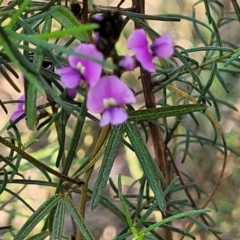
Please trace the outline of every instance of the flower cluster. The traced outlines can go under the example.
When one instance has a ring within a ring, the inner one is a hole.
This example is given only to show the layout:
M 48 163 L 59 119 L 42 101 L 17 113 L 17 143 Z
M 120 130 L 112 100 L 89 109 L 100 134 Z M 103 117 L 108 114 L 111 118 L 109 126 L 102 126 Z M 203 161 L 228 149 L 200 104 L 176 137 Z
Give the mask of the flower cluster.
M 77 88 L 84 80 L 89 85 L 89 89 L 87 97 L 87 110 L 95 114 L 101 114 L 100 126 L 104 126 L 110 123 L 114 125 L 123 123 L 128 117 L 127 111 L 123 105 L 135 103 L 136 101 L 133 91 L 117 76 L 113 75 L 108 76 L 104 75 L 102 64 L 105 58 L 111 56 L 115 44 L 121 32 L 121 28 L 116 27 L 120 24 L 122 28 L 123 21 L 120 14 L 108 12 L 102 15 L 96 14 L 93 20 L 100 26 L 95 31 L 95 44 L 89 44 L 83 43 L 76 47 L 76 55 L 70 55 L 68 58 L 69 66 L 60 68 L 55 71 L 59 74 L 62 82 L 67 89 L 69 98 L 75 98 L 77 92 Z M 128 49 L 133 51 L 135 55 L 133 56 L 126 55 L 121 57 L 117 57 L 118 60 L 114 62 L 120 70 L 131 71 L 139 66 L 148 72 L 153 73 L 155 70 L 153 62 L 154 57 L 167 58 L 172 56 L 174 52 L 174 48 L 171 37 L 168 34 L 158 38 L 150 45 L 148 41 L 146 32 L 142 29 L 136 29 L 130 36 L 128 40 Z M 11 120 L 15 120 L 24 113 L 24 103 L 17 104 L 17 108 L 11 117 Z M 25 100 L 24 96 L 19 100 Z
M 91 60 L 81 57 L 70 55 L 68 59 L 70 67 L 67 67 L 57 69 L 57 73 L 61 76 L 61 80 L 67 89 L 74 91 L 80 83 L 84 80 L 89 84 L 90 88 L 88 93 L 87 102 L 87 109 L 93 113 L 102 113 L 102 118 L 100 122 L 101 127 L 109 123 L 116 124 L 120 124 L 126 120 L 128 116 L 123 106 L 127 104 L 135 103 L 135 98 L 133 93 L 124 82 L 123 82 L 117 77 L 113 75 L 111 76 L 101 76 L 102 70 L 102 65 Z M 76 48 L 76 52 L 86 55 L 93 56 L 96 60 L 103 61 L 103 55 L 96 49 L 95 45 L 91 44 L 81 44 Z
M 98 50 L 94 44 L 80 44 L 75 50 L 79 53 L 95 58 L 98 62 L 86 58 L 73 55 L 70 55 L 68 59 L 70 66 L 57 69 L 57 73 L 59 74 L 64 85 L 72 92 L 77 92 L 76 89 L 79 84 L 83 81 L 87 82 L 90 88 L 89 89 L 87 99 L 87 109 L 93 113 L 102 115 L 100 122 L 101 127 L 110 123 L 114 125 L 123 123 L 127 119 L 128 115 L 123 105 L 135 103 L 136 101 L 135 97 L 131 89 L 115 75 L 105 76 L 102 73 L 102 66 L 99 62 L 103 61 L 104 57 L 102 53 Z M 151 73 L 155 71 L 153 61 L 154 57 L 166 58 L 172 56 L 174 49 L 171 37 L 169 35 L 165 35 L 155 40 L 151 46 L 148 45 L 147 35 L 143 29 L 136 29 L 131 35 L 128 40 L 128 48 L 134 52 L 136 56 L 129 56 L 127 55 L 121 58 L 118 64 L 120 68 L 126 71 L 130 71 L 140 65 L 147 71 Z

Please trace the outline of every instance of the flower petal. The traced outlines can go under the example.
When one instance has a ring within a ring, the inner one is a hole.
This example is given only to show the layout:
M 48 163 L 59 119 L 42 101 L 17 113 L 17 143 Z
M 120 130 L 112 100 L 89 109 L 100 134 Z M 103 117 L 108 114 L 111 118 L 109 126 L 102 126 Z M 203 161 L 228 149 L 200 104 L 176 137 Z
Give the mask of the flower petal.
M 88 93 L 87 104 L 87 106 L 88 110 L 94 113 L 101 113 L 105 110 L 104 101 L 104 100 L 109 99 L 114 99 L 115 103 L 116 106 L 120 106 L 126 104 L 135 103 L 136 101 L 135 97 L 133 93 L 125 83 L 115 76 L 103 76 L 99 81 L 95 87 L 91 88 L 90 89 Z
M 68 89 L 67 92 L 68 96 L 73 99 L 76 97 L 77 93 L 77 89 L 75 88 L 70 88 L 72 89 Z
M 154 41 L 151 47 L 152 51 L 154 55 L 159 57 L 162 58 L 167 58 L 172 56 L 174 52 L 174 47 L 172 41 L 172 39 L 170 35 L 166 34 L 159 38 Z
M 17 103 L 16 107 L 16 111 L 23 111 L 24 110 L 25 101 L 25 94 L 21 95 L 18 99 L 20 101 L 24 101 L 24 102 L 18 103 Z
M 97 83 L 101 75 L 102 69 L 102 65 L 98 63 L 88 59 L 79 57 L 72 55 L 70 55 L 68 60 L 69 60 L 70 65 L 75 68 L 79 68 L 78 67 L 80 63 L 83 67 L 83 71 L 81 73 L 84 78 L 89 84 L 92 88 Z M 97 59 L 98 60 L 102 61 L 103 59 L 103 55 L 96 49 L 95 45 L 91 44 L 80 44 L 75 50 L 83 54 Z
M 121 124 L 127 120 L 128 116 L 128 114 L 120 107 L 112 107 L 103 112 L 102 117 L 100 121 L 100 126 L 102 127 L 110 123 L 114 125 L 116 125 Z
M 128 40 L 128 49 L 132 50 L 134 52 L 137 59 L 141 65 L 145 70 L 149 72 L 153 72 L 155 71 L 154 66 L 152 60 L 152 56 L 149 50 L 148 45 L 147 37 L 145 31 L 142 29 L 137 29 L 131 34 Z
M 93 18 L 97 20 L 98 21 L 104 20 L 103 19 L 103 14 L 101 13 L 97 13 L 93 15 Z
M 12 120 L 10 121 L 15 121 L 17 119 L 26 112 L 23 111 L 25 110 L 18 110 L 14 111 L 10 118 Z
M 128 41 L 128 48 L 132 50 L 132 49 L 137 48 L 147 48 L 148 50 L 148 42 L 146 32 L 142 29 L 137 29 L 129 36 Z
M 128 55 L 124 56 L 119 62 L 119 66 L 125 70 L 128 71 L 132 71 L 136 66 L 136 62 L 134 58 Z
M 70 89 L 72 88 L 76 88 L 80 82 L 81 80 L 81 73 L 76 69 L 72 67 L 65 67 L 63 68 L 57 69 L 56 72 L 61 76 L 61 80 L 65 86 L 66 87 Z

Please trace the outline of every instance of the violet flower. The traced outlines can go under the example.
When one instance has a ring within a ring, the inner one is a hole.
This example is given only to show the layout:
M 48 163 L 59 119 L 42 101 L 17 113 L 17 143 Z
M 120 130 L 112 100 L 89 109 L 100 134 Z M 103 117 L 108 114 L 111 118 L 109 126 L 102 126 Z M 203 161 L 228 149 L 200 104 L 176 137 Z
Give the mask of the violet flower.
M 24 94 L 17 99 L 20 101 L 24 101 L 24 102 L 18 103 L 17 103 L 15 111 L 13 113 L 10 118 L 12 120 L 10 121 L 15 121 L 17 119 L 26 112 L 24 111 L 25 100 L 25 94 Z
M 25 109 L 24 111 L 25 105 L 25 100 L 26 102 L 25 97 L 26 99 L 25 94 L 24 94 L 18 98 L 19 101 L 23 101 L 19 103 L 17 103 L 15 111 L 13 113 L 10 118 L 12 122 L 13 121 L 14 121 L 20 117 L 24 114 L 25 114 Z M 36 110 L 36 114 L 40 114 L 40 111 Z
M 126 55 L 119 61 L 118 65 L 123 69 L 127 71 L 132 71 L 136 66 L 136 60 L 132 57 L 128 55 Z
M 82 80 L 83 80 L 87 81 L 90 86 L 91 87 L 95 86 L 99 79 L 101 75 L 102 69 L 102 65 L 98 63 L 91 60 L 80 57 L 74 55 L 70 55 L 68 59 L 70 66 L 68 67 L 64 67 L 56 70 L 57 73 L 61 76 L 61 80 L 67 88 L 72 89 L 77 87 Z M 103 60 L 103 55 L 96 49 L 95 45 L 91 44 L 80 44 L 75 50 L 75 51 L 95 58 L 101 61 Z
M 166 58 L 171 57 L 174 51 L 174 48 L 171 37 L 170 35 L 163 35 L 163 36 L 156 39 L 153 43 L 151 47 L 149 47 L 146 32 L 142 29 L 136 29 L 130 36 L 128 40 L 128 49 L 132 50 L 135 54 L 136 58 L 144 69 L 149 72 L 153 72 L 155 71 L 152 59 L 155 56 L 162 58 Z
M 95 86 L 89 90 L 87 100 L 87 109 L 93 113 L 101 113 L 102 117 L 100 121 L 100 126 L 104 126 L 110 123 L 114 125 L 120 124 L 127 120 L 128 115 L 122 105 L 129 104 L 137 102 L 133 93 L 125 83 L 121 81 L 118 77 L 113 75 L 111 76 L 103 76 Z

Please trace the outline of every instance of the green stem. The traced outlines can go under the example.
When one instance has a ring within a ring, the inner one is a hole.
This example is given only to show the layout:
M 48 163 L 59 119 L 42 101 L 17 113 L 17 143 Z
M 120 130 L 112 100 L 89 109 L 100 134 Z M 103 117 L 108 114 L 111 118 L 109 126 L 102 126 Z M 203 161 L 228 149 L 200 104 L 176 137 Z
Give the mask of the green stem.
M 84 218 L 86 205 L 88 193 L 88 183 L 92 174 L 94 167 L 94 165 L 89 165 L 91 166 L 86 172 L 84 176 L 84 184 L 81 190 L 81 196 L 79 210 L 82 217 Z M 99 154 L 99 152 L 103 153 L 103 151 L 101 151 L 103 145 L 104 147 L 106 142 L 107 141 L 109 132 L 111 128 L 110 125 L 107 125 L 107 126 L 103 128 L 101 132 L 95 147 L 93 153 L 93 154 L 90 160 L 90 163 L 94 160 L 96 156 L 100 157 Z M 80 231 L 78 229 L 76 240 L 82 240 L 83 238 L 83 237 Z

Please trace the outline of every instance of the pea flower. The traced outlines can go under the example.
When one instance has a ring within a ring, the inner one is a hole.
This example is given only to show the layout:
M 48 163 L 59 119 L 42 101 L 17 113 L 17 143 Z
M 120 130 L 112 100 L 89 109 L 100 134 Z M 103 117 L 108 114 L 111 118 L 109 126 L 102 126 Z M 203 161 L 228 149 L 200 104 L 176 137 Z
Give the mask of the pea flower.
M 161 37 L 157 38 L 149 48 L 146 32 L 142 29 L 136 29 L 130 36 L 128 40 L 128 49 L 132 50 L 135 54 L 136 58 L 144 69 L 149 72 L 153 72 L 155 71 L 154 66 L 152 60 L 155 56 L 162 58 L 166 58 L 171 57 L 174 51 L 174 47 L 172 41 L 171 36 L 166 34 Z
M 66 88 L 71 89 L 76 88 L 82 80 L 83 80 L 87 81 L 90 86 L 91 87 L 95 86 L 101 76 L 102 68 L 101 64 L 98 63 L 91 60 L 80 57 L 74 55 L 70 55 L 68 59 L 70 66 L 61 68 L 56 71 L 61 77 L 61 81 L 62 81 Z M 75 50 L 75 51 L 95 58 L 101 61 L 103 60 L 103 55 L 96 49 L 95 45 L 91 44 L 80 44 Z
M 120 124 L 127 120 L 128 115 L 122 105 L 129 104 L 137 102 L 133 93 L 125 83 L 121 81 L 118 77 L 113 75 L 111 76 L 103 76 L 99 81 L 94 87 L 89 89 L 87 100 L 87 109 L 93 113 L 101 113 L 102 117 L 100 121 L 100 126 L 104 126 L 110 123 L 114 125 Z
M 20 117 L 24 114 L 25 114 L 25 109 L 24 111 L 25 105 L 25 100 L 26 102 L 25 98 L 26 100 L 25 94 L 24 94 L 17 99 L 22 102 L 17 103 L 15 111 L 13 113 L 10 118 L 12 122 L 13 121 L 14 121 Z M 40 110 L 39 112 L 37 109 L 36 114 L 40 114 Z
M 124 55 L 126 56 L 122 57 L 118 64 L 121 68 L 127 71 L 132 71 L 136 66 L 136 60 L 132 57 L 128 55 Z
M 10 118 L 12 120 L 10 121 L 15 121 L 17 119 L 22 115 L 25 113 L 24 108 L 25 103 L 24 102 L 21 102 L 17 103 L 15 111 L 13 113 Z M 17 99 L 20 101 L 25 101 L 25 94 L 24 94 Z

